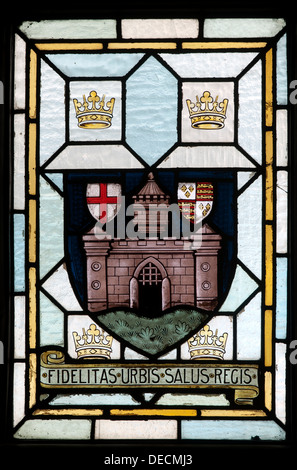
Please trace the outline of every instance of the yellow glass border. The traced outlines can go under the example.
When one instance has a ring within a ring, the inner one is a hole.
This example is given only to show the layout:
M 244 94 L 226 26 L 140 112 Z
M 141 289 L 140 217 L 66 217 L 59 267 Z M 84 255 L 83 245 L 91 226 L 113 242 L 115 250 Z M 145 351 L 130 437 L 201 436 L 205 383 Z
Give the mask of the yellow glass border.
M 264 282 L 265 292 L 264 299 L 265 303 L 264 322 L 264 364 L 266 368 L 272 367 L 273 361 L 273 336 L 274 310 L 274 260 L 275 254 L 274 241 L 275 237 L 273 225 L 274 217 L 274 166 L 274 131 L 273 127 L 274 111 L 274 99 L 273 78 L 275 65 L 273 61 L 273 49 L 271 48 L 266 52 L 265 59 L 265 124 L 266 128 L 264 137 L 265 141 L 265 165 L 266 169 L 265 178 L 265 232 L 264 237 L 265 241 L 264 245 L 265 261 L 265 278 Z M 266 374 L 265 387 L 265 396 L 267 404 L 267 396 L 272 396 L 272 381 L 267 380 Z
M 141 49 L 152 50 L 173 49 L 177 49 L 177 42 L 136 42 L 132 41 L 134 42 L 109 42 L 107 46 L 108 51 L 109 50 L 122 50 Z
M 49 52 L 54 51 L 79 51 L 98 50 L 102 50 L 104 46 L 103 45 L 102 43 L 90 43 L 88 42 L 84 43 L 82 42 L 78 43 L 72 42 L 74 43 L 55 43 L 47 42 L 45 43 L 36 43 L 35 45 L 38 50 L 43 51 Z
M 104 49 L 109 50 L 127 50 L 135 49 L 150 50 L 177 49 L 179 41 L 158 41 L 154 42 L 150 41 L 139 41 L 121 42 L 117 41 L 110 41 L 106 44 L 98 42 L 47 42 L 35 43 L 35 46 L 38 50 L 47 52 L 64 51 L 89 51 L 87 50 L 99 51 Z M 264 48 L 267 46 L 267 42 L 261 41 L 257 42 L 249 41 L 223 41 L 181 41 L 181 48 L 184 50 L 234 50 L 238 49 L 259 50 Z
M 216 41 L 189 41 L 187 42 L 182 42 L 182 48 L 185 49 L 195 49 L 195 50 L 199 49 L 203 50 L 208 49 L 222 50 L 223 49 L 263 49 L 268 44 L 265 42 L 256 42 L 226 41 L 222 41 L 218 42 Z

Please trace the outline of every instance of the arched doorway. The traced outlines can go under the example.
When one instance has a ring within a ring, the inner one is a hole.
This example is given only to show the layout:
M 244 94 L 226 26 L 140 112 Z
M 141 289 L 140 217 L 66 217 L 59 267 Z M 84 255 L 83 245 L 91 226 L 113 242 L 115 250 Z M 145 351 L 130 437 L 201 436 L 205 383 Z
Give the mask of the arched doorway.
M 165 268 L 156 258 L 151 257 L 142 261 L 136 268 L 133 276 L 130 282 L 130 307 L 133 308 L 139 309 L 143 315 L 153 318 L 161 314 L 162 311 L 170 307 L 170 282 Z
M 139 308 L 142 314 L 149 317 L 154 317 L 159 315 L 162 311 L 162 276 L 159 270 L 153 263 L 149 262 L 142 269 L 139 274 L 138 280 L 139 288 Z

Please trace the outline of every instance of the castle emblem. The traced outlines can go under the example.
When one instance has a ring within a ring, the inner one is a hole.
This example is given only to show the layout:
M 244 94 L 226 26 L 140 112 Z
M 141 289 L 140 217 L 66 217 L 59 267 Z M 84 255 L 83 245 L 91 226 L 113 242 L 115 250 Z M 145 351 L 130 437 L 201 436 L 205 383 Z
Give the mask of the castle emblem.
M 222 102 L 218 103 L 218 95 L 214 101 L 209 91 L 204 91 L 202 97 L 201 95 L 200 100 L 197 94 L 196 99 L 196 103 L 192 103 L 190 99 L 187 99 L 186 101 L 189 112 L 189 117 L 191 120 L 191 127 L 195 129 L 206 129 L 211 130 L 224 128 L 225 124 L 226 115 L 228 103 L 228 99 L 224 98 Z
M 73 100 L 76 113 L 76 116 L 78 120 L 78 127 L 83 128 L 87 128 L 91 129 L 98 128 L 107 128 L 112 125 L 113 111 L 114 106 L 115 102 L 115 98 L 111 98 L 105 105 L 105 95 L 103 95 L 101 99 L 98 95 L 96 91 L 91 91 L 87 99 L 83 94 L 83 103 L 79 102 L 76 98 Z
M 87 263 L 87 278 L 88 308 L 89 312 L 99 312 L 109 308 L 130 308 L 149 318 L 160 316 L 168 309 L 180 305 L 196 306 L 207 311 L 213 311 L 218 304 L 217 260 L 221 245 L 221 235 L 207 224 L 203 224 L 200 231 L 198 248 L 194 249 L 185 238 L 178 240 L 174 237 L 162 237 L 168 221 L 166 216 L 170 203 L 170 196 L 163 191 L 156 181 L 153 173 L 149 173 L 146 181 L 137 193 L 132 196 L 139 233 L 143 234 L 140 239 L 128 237 L 124 240 L 117 239 L 97 238 L 93 228 L 82 237 Z M 212 183 L 190 183 L 193 188 L 198 216 L 204 218 L 210 212 L 213 194 Z M 91 198 L 88 191 L 87 200 L 90 209 Z M 205 207 L 201 213 L 200 204 Z M 152 229 L 155 234 L 151 236 Z
M 123 341 L 138 352 L 152 358 L 171 350 L 175 345 L 190 338 L 211 319 L 227 295 L 234 271 L 229 268 L 229 261 L 235 253 L 233 242 L 228 245 L 224 241 L 226 227 L 230 226 L 229 204 L 221 205 L 221 196 L 233 202 L 230 180 L 230 193 L 226 192 L 226 183 L 208 173 L 196 172 L 197 176 L 187 179 L 186 175 L 178 179 L 166 180 L 161 173 L 155 172 L 139 175 L 133 174 L 121 179 L 116 175 L 106 174 L 98 175 L 98 179 L 88 174 L 69 179 L 67 204 L 70 223 L 67 230 L 67 245 L 70 275 L 83 309 L 92 319 L 94 324 L 118 340 Z M 84 354 L 86 349 L 93 350 L 88 357 L 92 357 L 96 348 L 104 349 L 97 344 L 100 334 L 89 336 L 95 332 L 88 328 L 76 342 L 77 353 Z M 215 218 L 219 207 L 226 217 Z M 187 213 L 187 203 L 193 204 Z M 234 235 L 229 231 L 230 238 Z

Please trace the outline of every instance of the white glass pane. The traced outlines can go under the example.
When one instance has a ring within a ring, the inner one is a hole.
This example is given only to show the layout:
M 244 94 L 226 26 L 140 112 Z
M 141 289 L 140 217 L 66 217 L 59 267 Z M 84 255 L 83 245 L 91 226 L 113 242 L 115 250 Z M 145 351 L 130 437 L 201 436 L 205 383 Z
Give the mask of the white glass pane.
M 258 360 L 261 356 L 261 294 L 259 293 L 238 313 L 237 318 L 237 360 Z
M 22 39 L 17 35 L 15 35 L 15 58 L 14 81 L 15 92 L 14 95 L 14 105 L 15 109 L 25 109 L 26 91 L 26 78 L 25 73 L 26 73 L 25 69 L 26 65 L 26 44 L 23 39 Z
M 276 393 L 275 397 L 276 415 L 284 424 L 286 421 L 286 345 L 283 343 L 276 343 Z
M 24 363 L 15 363 L 14 367 L 13 386 L 14 401 L 13 402 L 13 417 L 14 425 L 18 424 L 19 421 L 24 418 L 25 412 L 25 369 L 26 367 Z
M 90 439 L 91 429 L 91 421 L 83 419 L 38 419 L 26 421 L 18 430 L 15 434 L 14 437 L 18 439 L 47 439 L 51 440 L 60 439 Z
M 42 164 L 65 142 L 65 82 L 50 66 L 43 61 L 41 63 L 41 83 L 40 106 L 40 163 Z
M 287 208 L 288 200 L 288 176 L 287 171 L 277 171 L 277 202 L 276 206 L 277 210 L 277 253 L 287 253 L 287 233 L 288 225 L 287 227 L 288 207 Z
M 186 53 L 181 55 L 169 53 L 161 53 L 160 56 L 183 78 L 189 78 L 193 77 L 202 78 L 211 78 L 215 77 L 220 78 L 235 77 L 247 67 L 250 62 L 257 56 L 257 53 L 251 52 L 241 53 L 243 52 L 208 52 L 198 53 Z
M 25 116 L 22 112 L 22 114 L 16 114 L 14 118 L 14 209 L 18 210 L 24 210 L 25 206 Z
M 258 177 L 255 182 L 248 187 L 238 198 L 238 257 L 260 280 L 262 271 L 262 187 L 262 178 Z
M 174 420 L 157 420 L 151 419 L 149 420 L 121 420 L 116 423 L 112 420 L 97 420 L 95 427 L 95 438 L 100 439 L 177 439 L 177 422 Z
M 286 24 L 284 19 L 258 18 L 216 18 L 214 19 L 206 19 L 204 23 L 204 36 L 207 38 L 241 38 L 248 37 L 246 38 L 259 37 L 274 37 Z
M 26 325 L 25 312 L 25 304 L 26 300 L 25 296 L 15 296 L 14 301 L 14 306 L 15 312 L 14 310 L 15 318 L 14 323 L 15 327 L 14 334 L 14 357 L 17 359 L 25 358 L 25 329 Z
M 238 140 L 241 147 L 245 150 L 259 163 L 261 163 L 262 155 L 262 130 L 261 126 L 262 120 L 262 64 L 260 60 L 240 79 L 238 88 L 239 94 L 239 99 L 238 118 L 239 122 L 238 131 Z
M 280 257 L 277 258 L 276 271 L 276 338 L 281 339 L 285 339 L 287 334 L 287 275 L 288 263 L 287 258 Z
M 286 166 L 288 161 L 288 127 L 287 118 L 288 112 L 284 109 L 279 109 L 276 113 L 276 121 L 277 141 L 276 145 L 277 163 L 278 166 Z
M 61 260 L 64 255 L 64 241 L 63 237 L 64 233 L 63 214 L 63 198 L 53 189 L 51 185 L 42 178 L 40 178 L 40 276 L 41 278 L 57 263 Z
M 124 39 L 159 38 L 197 38 L 199 28 L 197 19 L 139 19 L 135 20 L 131 19 L 122 20 L 122 35 Z
M 276 57 L 277 63 L 277 104 L 282 105 L 286 105 L 288 96 L 288 88 L 287 65 L 287 38 L 285 34 L 279 41 L 277 45 L 277 59 Z
M 20 30 L 29 38 L 40 39 L 87 39 L 110 38 L 116 37 L 116 20 L 88 20 L 80 19 L 78 20 L 46 20 L 38 22 L 26 21 L 20 26 Z

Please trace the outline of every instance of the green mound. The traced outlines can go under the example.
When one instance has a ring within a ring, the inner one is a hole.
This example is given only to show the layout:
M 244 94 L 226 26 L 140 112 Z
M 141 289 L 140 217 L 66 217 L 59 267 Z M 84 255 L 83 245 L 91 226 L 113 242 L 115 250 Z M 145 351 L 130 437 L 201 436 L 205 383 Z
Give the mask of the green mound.
M 126 341 L 132 346 L 150 355 L 156 355 L 172 347 L 176 344 L 190 336 L 193 332 L 198 331 L 210 316 L 208 313 L 185 307 L 174 309 L 160 317 L 152 318 L 147 318 L 138 316 L 133 312 L 123 309 L 109 312 L 97 317 L 99 323 L 110 332 L 115 334 Z

